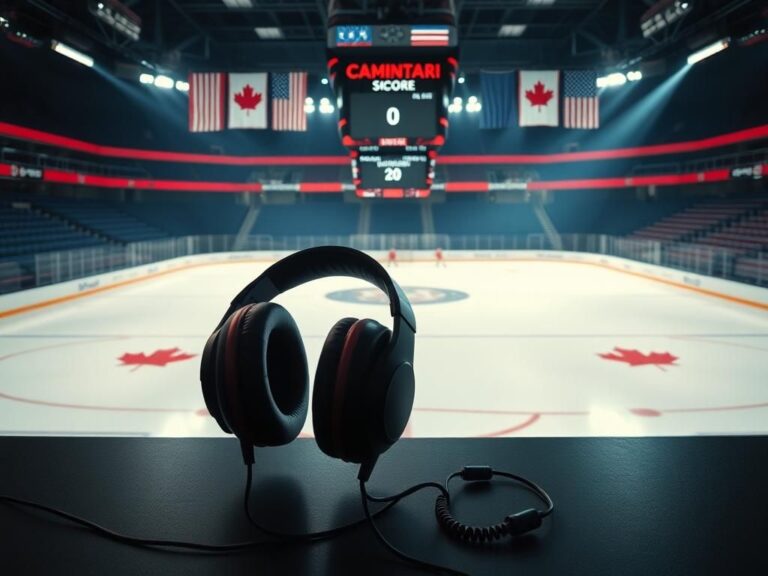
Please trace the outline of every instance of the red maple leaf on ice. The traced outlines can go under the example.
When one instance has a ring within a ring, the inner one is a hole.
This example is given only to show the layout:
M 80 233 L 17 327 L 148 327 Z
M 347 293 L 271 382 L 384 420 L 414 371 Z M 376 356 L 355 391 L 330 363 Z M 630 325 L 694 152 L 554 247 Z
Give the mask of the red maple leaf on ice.
M 541 106 L 547 106 L 549 101 L 553 96 L 553 90 L 545 90 L 545 85 L 539 80 L 534 86 L 534 90 L 525 90 L 525 96 L 529 101 L 531 106 L 539 106 L 539 110 Z
M 168 363 L 186 360 L 195 357 L 195 354 L 189 354 L 181 352 L 179 348 L 172 348 L 170 349 L 160 349 L 147 356 L 145 353 L 126 353 L 117 359 L 125 366 L 131 365 L 134 366 L 133 371 L 144 365 L 150 365 L 162 367 L 166 366 Z
M 241 92 L 234 94 L 234 100 L 242 110 L 255 110 L 257 106 L 262 100 L 262 94 L 254 91 L 253 87 L 249 84 L 246 84 L 243 88 Z
M 604 359 L 627 363 L 631 366 L 654 365 L 663 370 L 662 365 L 673 365 L 678 358 L 668 352 L 659 353 L 657 352 L 651 352 L 645 355 L 637 350 L 633 350 L 614 347 L 613 352 L 597 354 Z

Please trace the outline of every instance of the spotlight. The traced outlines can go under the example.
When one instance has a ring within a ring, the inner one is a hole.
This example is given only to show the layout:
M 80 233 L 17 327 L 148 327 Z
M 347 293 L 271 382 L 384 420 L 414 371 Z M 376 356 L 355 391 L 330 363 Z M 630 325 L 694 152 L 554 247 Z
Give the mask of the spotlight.
M 188 92 L 190 87 L 188 82 L 180 80 L 177 80 L 175 84 L 176 89 L 179 91 L 184 92 Z
M 154 85 L 159 88 L 164 89 L 171 89 L 174 87 L 174 83 L 173 79 L 167 76 L 161 75 L 157 75 L 154 80 Z
M 464 84 L 466 81 L 466 79 L 463 75 L 458 78 L 458 83 L 460 84 Z
M 155 79 L 153 75 L 148 73 L 141 73 L 139 77 L 139 80 L 141 84 L 153 84 Z
M 602 77 L 598 77 L 596 81 L 596 85 L 598 88 L 613 87 L 621 86 L 625 84 L 627 80 L 627 78 L 624 74 L 619 72 L 615 72 Z
M 324 78 L 321 79 L 321 84 L 326 85 L 329 83 L 328 79 L 324 77 Z
M 638 81 L 642 79 L 642 72 L 638 70 L 632 70 L 634 71 L 629 71 L 626 75 L 626 79 L 633 82 Z
M 88 67 L 93 67 L 94 63 L 93 58 L 74 49 L 67 45 L 53 39 L 52 44 L 52 49 L 56 52 L 69 58 L 79 63 Z
M 693 65 L 722 51 L 729 47 L 730 38 L 724 38 L 697 51 L 688 56 L 687 61 L 688 65 Z
M 466 109 L 468 113 L 476 113 L 480 111 L 482 107 L 477 97 L 473 95 L 468 98 L 467 102 Z
M 328 98 L 321 98 L 319 106 L 319 112 L 323 114 L 329 114 L 333 113 L 335 109 Z

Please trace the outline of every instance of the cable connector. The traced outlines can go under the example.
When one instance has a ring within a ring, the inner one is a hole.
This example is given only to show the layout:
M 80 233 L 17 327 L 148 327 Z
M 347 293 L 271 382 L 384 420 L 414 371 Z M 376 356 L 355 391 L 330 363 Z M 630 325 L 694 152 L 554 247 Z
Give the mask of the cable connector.
M 541 513 L 535 509 L 528 509 L 506 517 L 504 521 L 507 527 L 509 534 L 513 536 L 519 536 L 540 527 L 542 523 Z
M 246 441 L 241 439 L 240 442 L 240 446 L 244 464 L 247 466 L 254 464 L 255 460 L 254 449 L 253 445 Z
M 378 460 L 378 455 L 369 460 L 362 462 L 358 474 L 358 480 L 364 482 L 368 481 Z
M 476 466 L 464 466 L 460 474 L 462 479 L 466 481 L 488 481 L 492 479 L 493 475 L 493 469 L 489 466 Z

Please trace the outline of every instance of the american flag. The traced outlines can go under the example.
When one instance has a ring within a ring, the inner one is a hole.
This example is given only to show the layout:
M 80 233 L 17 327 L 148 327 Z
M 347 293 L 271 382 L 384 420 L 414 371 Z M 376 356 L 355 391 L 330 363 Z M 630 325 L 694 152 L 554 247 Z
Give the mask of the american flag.
M 599 125 L 599 101 L 596 84 L 597 75 L 596 71 L 565 71 L 564 78 L 564 128 L 597 129 Z
M 272 130 L 307 131 L 307 126 L 306 114 L 304 110 L 305 101 L 307 94 L 307 72 L 293 72 L 289 73 L 272 73 L 270 82 L 272 114 Z
M 417 25 L 412 27 L 410 36 L 411 40 L 411 46 L 449 46 L 450 32 L 448 27 L 439 25 Z
M 189 131 L 194 132 L 206 132 L 223 130 L 225 126 L 225 104 L 227 97 L 226 75 L 221 73 L 192 73 L 189 78 Z

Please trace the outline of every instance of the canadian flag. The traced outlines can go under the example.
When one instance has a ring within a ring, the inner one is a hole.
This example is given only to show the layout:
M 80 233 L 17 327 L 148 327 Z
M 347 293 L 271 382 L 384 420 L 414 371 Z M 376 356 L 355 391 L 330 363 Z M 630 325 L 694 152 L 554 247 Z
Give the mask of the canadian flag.
M 238 73 L 229 75 L 229 96 L 228 105 L 229 115 L 228 128 L 267 129 L 267 117 L 268 94 L 267 73 Z
M 520 127 L 531 126 L 559 126 L 559 104 L 560 100 L 559 85 L 560 75 L 559 71 L 520 71 L 518 84 L 519 122 Z

